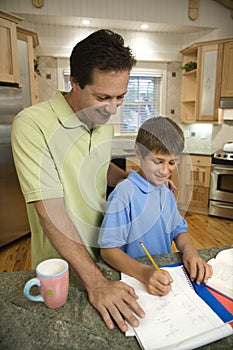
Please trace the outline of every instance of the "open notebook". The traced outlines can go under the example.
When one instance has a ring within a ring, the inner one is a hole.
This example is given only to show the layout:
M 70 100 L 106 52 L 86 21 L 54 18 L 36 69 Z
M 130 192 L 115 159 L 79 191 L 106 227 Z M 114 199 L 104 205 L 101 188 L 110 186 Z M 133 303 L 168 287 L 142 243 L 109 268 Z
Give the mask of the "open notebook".
M 149 350 L 161 349 L 159 350 L 173 349 L 184 350 L 193 349 L 225 337 L 233 333 L 232 327 L 228 323 L 224 323 L 218 316 L 198 295 L 193 288 L 192 284 L 187 275 L 183 266 L 168 267 L 164 268 L 168 270 L 173 279 L 172 290 L 168 295 L 162 297 L 150 295 L 145 288 L 144 284 L 133 278 L 124 274 L 121 275 L 121 280 L 132 286 L 139 297 L 139 302 L 146 313 L 146 317 L 140 320 L 140 326 L 133 329 L 135 335 L 142 349 Z

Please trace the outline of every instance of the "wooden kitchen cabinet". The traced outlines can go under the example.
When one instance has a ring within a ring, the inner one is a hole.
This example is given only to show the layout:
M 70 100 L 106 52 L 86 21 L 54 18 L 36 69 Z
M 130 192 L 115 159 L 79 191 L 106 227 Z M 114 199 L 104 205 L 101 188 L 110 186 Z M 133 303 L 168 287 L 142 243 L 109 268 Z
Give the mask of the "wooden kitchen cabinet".
M 209 156 L 182 154 L 179 163 L 177 171 L 174 171 L 171 177 L 171 179 L 177 187 L 177 191 L 175 192 L 175 196 L 177 200 L 177 204 L 179 209 L 182 214 L 184 214 L 188 211 L 192 211 L 201 213 L 208 214 L 209 196 L 210 179 L 211 165 L 211 157 Z
M 184 71 L 182 73 L 181 100 L 181 122 L 195 122 L 196 118 L 196 113 L 197 105 L 196 107 L 197 95 L 197 69 L 194 69 L 188 72 Z M 184 56 L 183 57 L 183 65 L 191 61 L 197 62 L 197 55 L 198 51 L 197 47 L 192 47 L 194 48 L 187 49 L 182 52 Z
M 220 122 L 221 120 L 219 117 L 218 110 L 220 103 L 221 80 L 222 68 L 222 60 L 223 44 L 210 44 L 199 47 L 198 63 L 197 63 L 200 68 L 198 77 L 197 82 L 197 110 L 196 119 L 197 121 L 212 122 Z
M 233 39 L 231 42 L 225 43 L 224 42 L 223 51 L 223 70 L 222 77 L 221 96 L 224 97 L 233 97 Z
M 140 168 L 139 163 L 139 159 L 135 156 L 128 156 L 130 157 L 126 157 L 126 171 L 129 172 L 129 170 L 134 170 L 138 171 Z
M 22 18 L 0 10 L 0 40 L 1 44 L 0 57 L 0 82 L 9 83 L 19 84 L 20 82 L 18 58 L 17 43 L 16 24 L 22 20 Z
M 23 28 L 17 27 L 17 41 L 19 57 L 20 82 L 21 88 L 22 86 L 23 102 L 23 107 L 27 107 L 34 104 L 38 103 L 38 89 L 37 76 L 34 70 L 34 57 L 35 59 L 34 48 L 39 45 L 37 33 Z
M 227 39 L 217 40 L 194 44 L 182 50 L 183 58 L 183 65 L 191 61 L 197 62 L 197 68 L 189 72 L 182 71 L 181 102 L 181 121 L 185 123 L 201 122 L 218 123 L 222 123 L 223 121 L 219 109 L 221 90 L 221 86 L 223 79 L 223 74 L 229 74 L 229 69 L 226 68 L 228 64 L 232 70 L 232 68 L 229 62 L 233 55 L 230 45 L 225 45 L 232 42 L 232 38 Z M 232 85 L 232 79 L 228 78 L 227 89 L 231 89 Z

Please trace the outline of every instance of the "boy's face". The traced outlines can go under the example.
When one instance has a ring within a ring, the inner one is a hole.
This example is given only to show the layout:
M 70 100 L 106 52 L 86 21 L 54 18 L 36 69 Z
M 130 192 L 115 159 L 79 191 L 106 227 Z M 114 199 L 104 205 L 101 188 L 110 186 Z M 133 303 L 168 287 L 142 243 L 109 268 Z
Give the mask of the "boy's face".
M 140 159 L 140 165 L 141 169 L 140 174 L 148 181 L 152 184 L 157 186 L 163 184 L 170 176 L 176 167 L 177 164 L 179 160 L 179 156 L 176 156 L 168 154 L 163 154 L 157 153 L 153 151 L 143 158 L 140 153 L 139 151 L 135 153 L 137 154 L 137 155 Z

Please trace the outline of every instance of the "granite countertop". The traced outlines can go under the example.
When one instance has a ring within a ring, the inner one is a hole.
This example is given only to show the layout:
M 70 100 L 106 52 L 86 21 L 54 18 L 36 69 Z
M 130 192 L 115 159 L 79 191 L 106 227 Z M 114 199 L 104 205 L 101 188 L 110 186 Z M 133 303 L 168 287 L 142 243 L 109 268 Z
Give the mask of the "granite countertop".
M 196 155 L 211 156 L 218 150 L 216 149 L 209 149 L 205 148 L 201 149 L 185 148 L 183 152 L 185 154 Z
M 135 350 L 140 349 L 139 345 L 134 337 L 127 337 L 117 328 L 111 331 L 108 330 L 97 311 L 92 307 L 88 301 L 86 292 L 71 270 L 70 275 L 70 281 L 68 301 L 63 307 L 55 310 L 50 310 L 42 303 L 33 303 L 23 297 L 23 287 L 27 280 L 35 276 L 35 271 L 19 271 L 21 272 L 5 273 L 0 274 L 0 349 L 8 350 L 37 350 L 41 349 L 52 350 L 73 350 L 77 349 L 88 350 Z M 220 349 L 229 349 L 233 347 L 233 335 L 213 343 L 199 348 L 205 350 Z M 162 266 L 181 261 L 181 256 L 178 252 L 173 254 L 159 255 L 155 258 L 156 262 Z M 201 250 L 198 252 L 206 261 L 215 256 L 220 250 L 229 248 L 233 246 L 227 247 L 218 247 Z M 118 279 L 120 274 L 104 263 L 97 264 L 108 279 Z M 148 258 L 142 258 L 139 260 L 148 263 Z
M 114 158 L 118 158 L 122 157 L 123 158 L 131 156 L 135 156 L 134 149 L 132 148 L 116 148 L 116 147 L 112 149 L 112 157 Z M 183 152 L 183 154 L 197 155 L 204 156 L 211 156 L 218 150 L 214 149 L 201 149 L 185 148 Z

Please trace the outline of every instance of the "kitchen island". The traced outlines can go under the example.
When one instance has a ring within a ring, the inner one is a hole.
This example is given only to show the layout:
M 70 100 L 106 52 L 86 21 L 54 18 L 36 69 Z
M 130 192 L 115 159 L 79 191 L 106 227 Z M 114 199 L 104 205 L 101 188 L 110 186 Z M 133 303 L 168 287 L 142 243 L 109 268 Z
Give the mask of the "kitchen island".
M 50 310 L 42 303 L 33 303 L 23 297 L 23 288 L 26 281 L 35 276 L 35 271 L 19 271 L 21 272 L 4 273 L 0 274 L 0 349 L 7 350 L 28 350 L 35 349 L 58 350 L 62 349 L 69 350 L 79 349 L 84 350 L 135 350 L 140 349 L 135 337 L 126 337 L 117 327 L 111 331 L 107 329 L 98 312 L 88 303 L 87 293 L 72 271 L 70 273 L 70 281 L 68 301 L 63 307 L 55 310 Z M 229 349 L 233 348 L 233 335 L 213 343 L 199 348 L 205 350 L 220 349 Z M 173 254 L 160 255 L 156 256 L 155 261 L 161 266 L 182 261 L 180 253 L 171 253 Z M 233 246 L 219 247 L 199 250 L 199 254 L 207 261 L 223 249 L 232 248 Z M 119 273 L 102 262 L 97 264 L 106 277 L 110 279 L 119 279 Z M 149 264 L 147 258 L 142 258 L 139 260 Z M 38 294 L 36 288 L 34 293 Z

